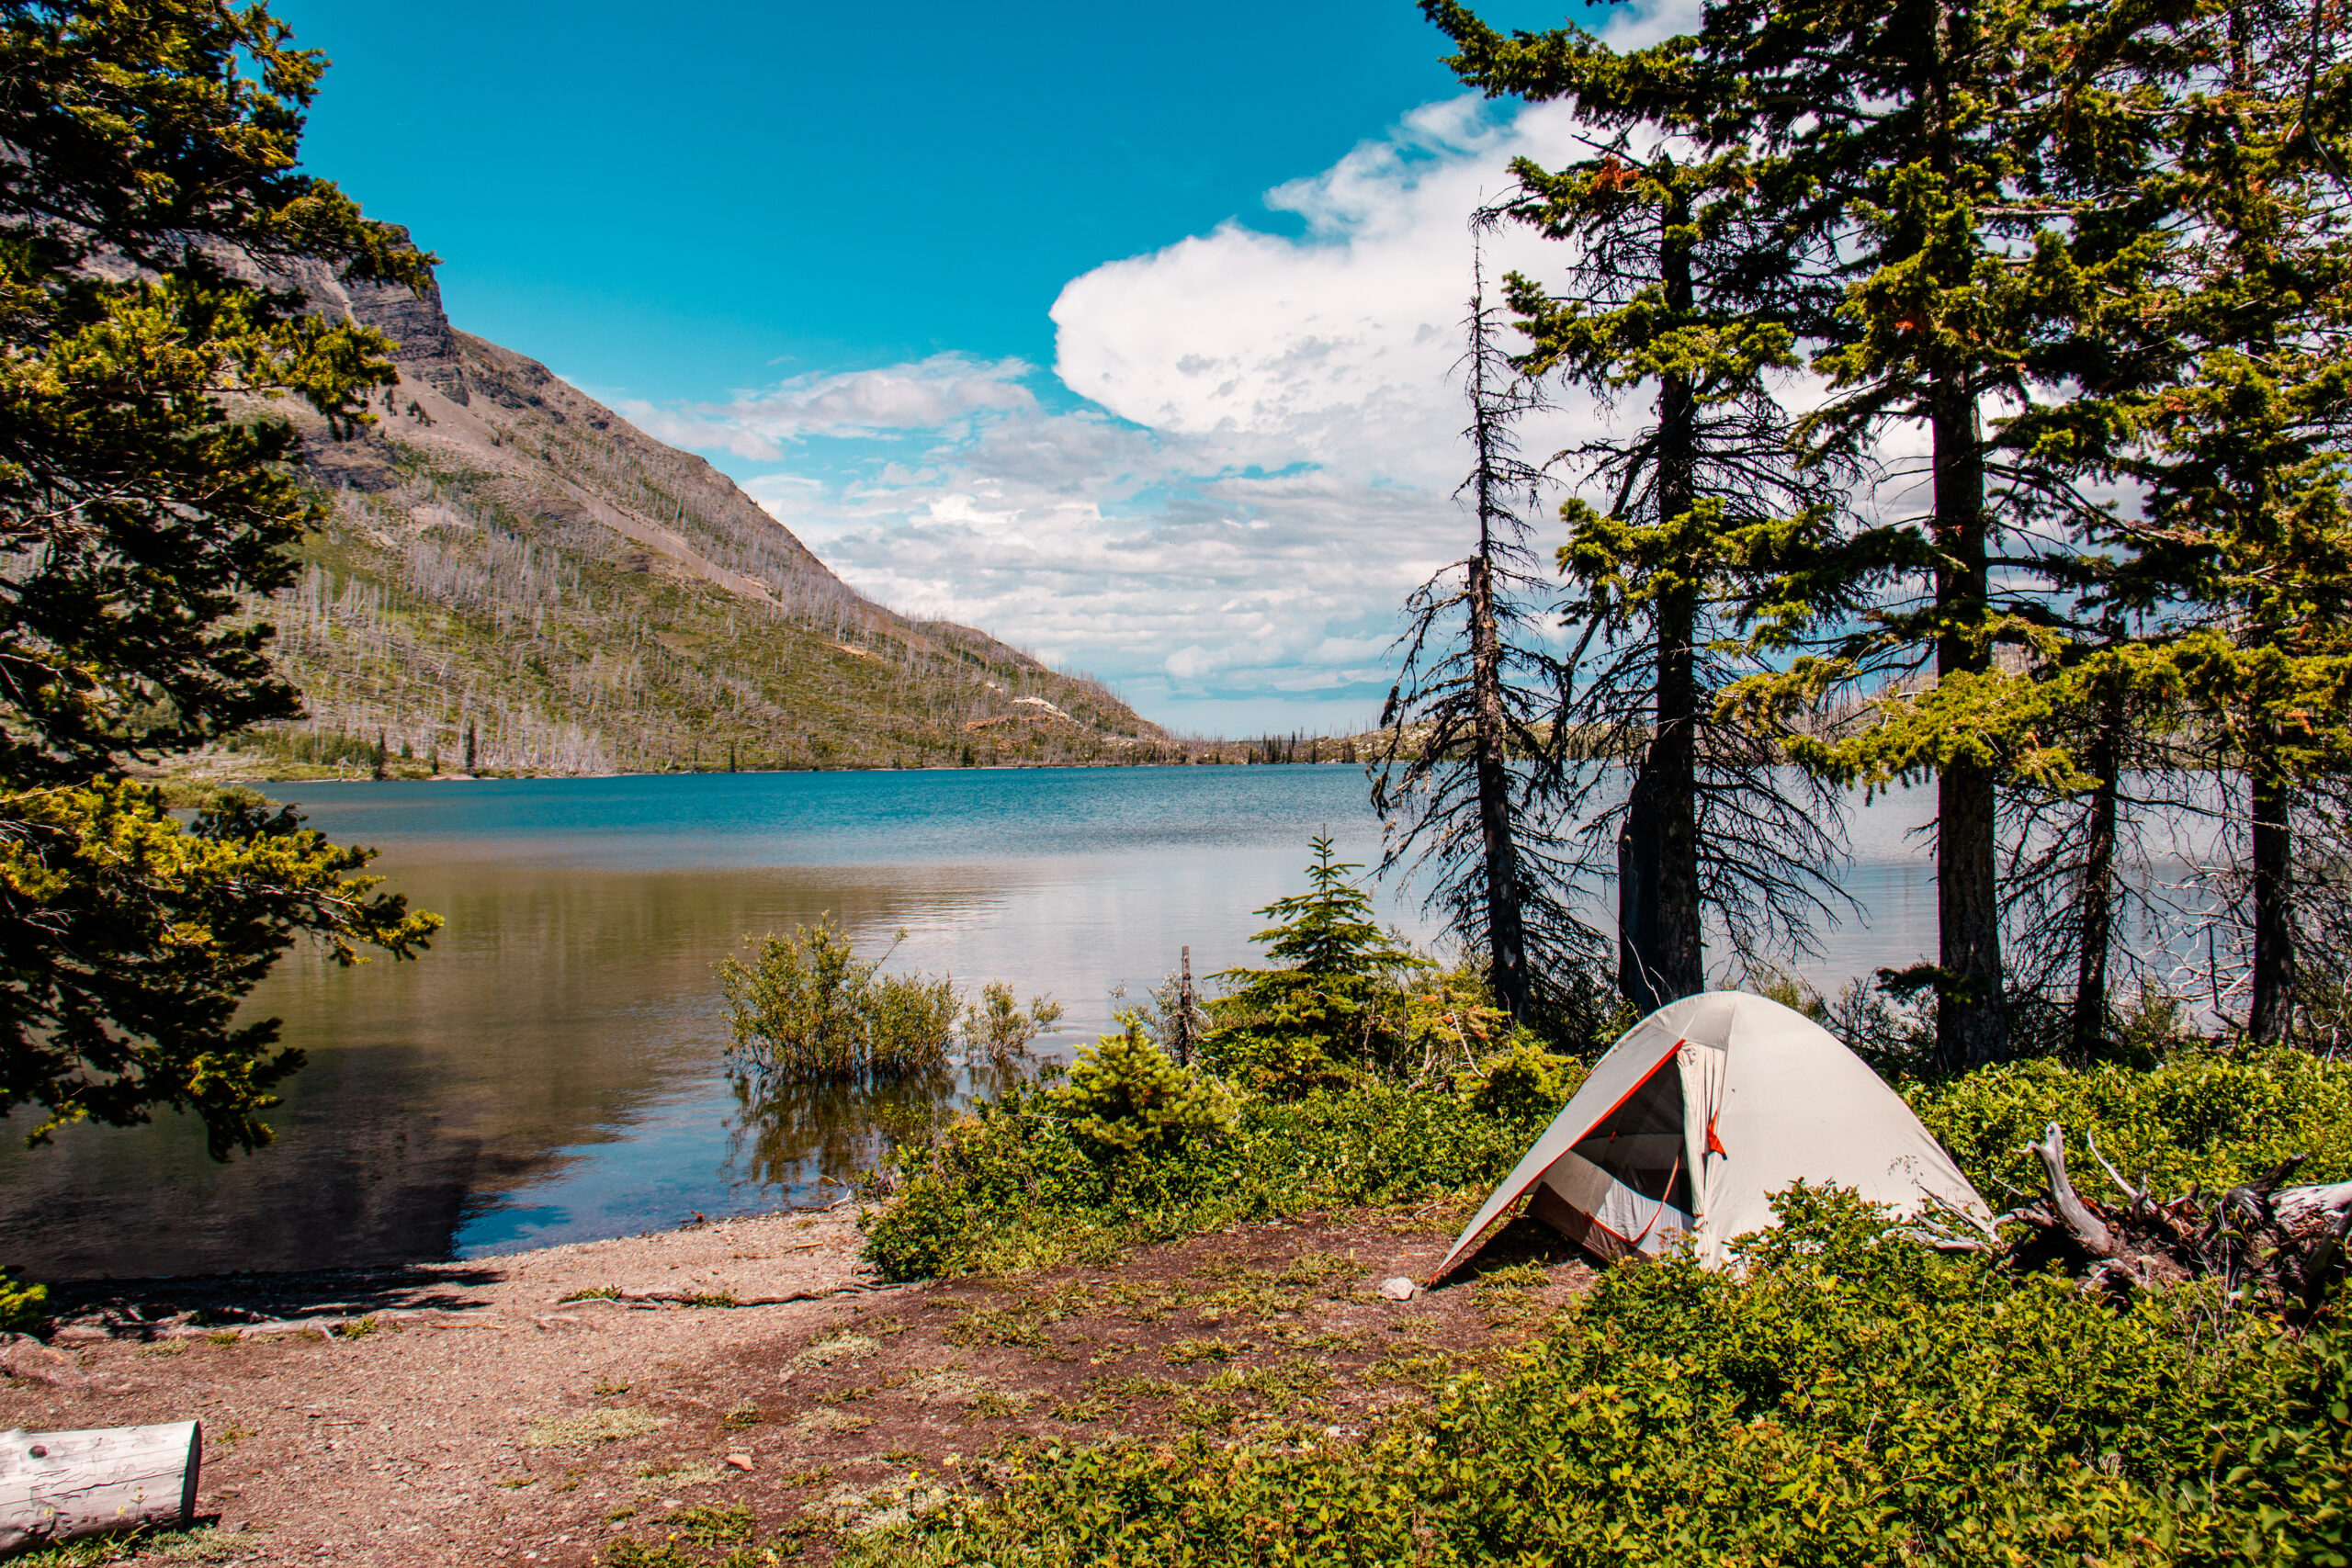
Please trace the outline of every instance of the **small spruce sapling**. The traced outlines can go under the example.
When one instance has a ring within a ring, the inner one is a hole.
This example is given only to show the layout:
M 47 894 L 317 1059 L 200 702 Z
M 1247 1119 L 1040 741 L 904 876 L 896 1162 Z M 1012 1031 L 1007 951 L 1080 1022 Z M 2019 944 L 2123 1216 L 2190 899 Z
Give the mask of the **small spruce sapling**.
M 1120 1161 L 1165 1156 L 1187 1144 L 1221 1135 L 1234 1124 L 1238 1111 L 1230 1095 L 1215 1081 L 1186 1072 L 1147 1037 L 1139 1021 L 1129 1014 L 1121 1033 L 1102 1035 L 1095 1045 L 1081 1050 L 1065 1085 L 1053 1092 L 1053 1102 L 1068 1119 L 1071 1134 L 1098 1159 Z

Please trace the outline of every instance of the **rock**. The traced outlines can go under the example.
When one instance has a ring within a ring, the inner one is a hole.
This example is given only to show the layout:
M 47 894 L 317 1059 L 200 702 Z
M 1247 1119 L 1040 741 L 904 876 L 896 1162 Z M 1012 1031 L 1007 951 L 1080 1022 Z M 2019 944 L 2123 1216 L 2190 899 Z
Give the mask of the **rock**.
M 69 1355 L 28 1338 L 17 1338 L 0 1349 L 0 1371 L 11 1376 L 58 1387 L 78 1386 L 88 1382 Z
M 725 1463 L 729 1467 L 745 1472 L 751 1472 L 753 1468 L 752 1456 L 746 1452 L 730 1452 L 725 1456 Z
M 1400 1303 L 1413 1300 L 1419 1292 L 1419 1288 L 1411 1279 L 1398 1276 L 1385 1280 L 1378 1288 L 1378 1293 L 1385 1299 Z

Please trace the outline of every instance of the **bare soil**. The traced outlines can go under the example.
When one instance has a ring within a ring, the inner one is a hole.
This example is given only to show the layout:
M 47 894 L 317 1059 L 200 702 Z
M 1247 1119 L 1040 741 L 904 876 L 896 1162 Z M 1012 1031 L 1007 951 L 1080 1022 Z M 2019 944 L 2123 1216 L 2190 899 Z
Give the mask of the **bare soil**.
M 1142 1250 L 1111 1265 L 874 1290 L 860 1276 L 853 1216 L 776 1216 L 457 1264 L 308 1276 L 242 1276 L 60 1290 L 60 1329 L 47 1348 L 23 1340 L 1 1351 L 0 1424 L 44 1431 L 198 1418 L 205 1424 L 199 1510 L 216 1528 L 198 1546 L 213 1560 L 256 1564 L 524 1564 L 583 1568 L 639 1544 L 670 1548 L 673 1562 L 828 1561 L 842 1537 L 983 1483 L 989 1457 L 1026 1440 L 1346 1440 L 1428 1397 L 1446 1377 L 1497 1357 L 1590 1282 L 1590 1272 L 1550 1230 L 1523 1220 L 1501 1233 L 1448 1286 L 1399 1302 L 1379 1293 L 1384 1279 L 1425 1276 L 1464 1216 L 1452 1204 L 1261 1224 Z M 701 1304 L 580 1296 L 589 1291 L 692 1298 Z

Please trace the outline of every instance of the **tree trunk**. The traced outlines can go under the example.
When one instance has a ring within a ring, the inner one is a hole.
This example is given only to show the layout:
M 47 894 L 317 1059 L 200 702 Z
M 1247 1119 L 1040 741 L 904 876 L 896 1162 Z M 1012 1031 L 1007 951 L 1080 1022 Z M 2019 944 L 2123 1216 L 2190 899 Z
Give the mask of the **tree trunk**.
M 46 1433 L 0 1432 L 0 1553 L 96 1534 L 141 1527 L 184 1528 L 192 1522 L 199 1469 L 200 1427 L 195 1420 L 164 1425 Z
M 2270 736 L 2266 730 L 2257 732 L 2255 755 L 2249 760 L 2254 953 L 2248 1034 L 2256 1044 L 2284 1043 L 2290 1033 L 2296 963 L 2292 904 L 2292 861 L 2291 792 L 2277 763 Z
M 1938 866 L 1939 930 L 1937 1054 L 1945 1066 L 1963 1069 L 2000 1058 L 2008 1043 L 1998 923 L 1996 773 L 1982 762 L 1956 758 L 1943 769 L 1939 779 Z M 1939 678 L 1988 671 L 1991 653 L 1977 635 L 1989 604 L 1984 465 L 1977 393 L 1964 350 L 1932 350 L 1925 368 L 1933 469 L 1933 537 L 1939 558 L 1934 590 L 1942 622 L 1936 652 Z M 1929 164 L 1945 178 L 1957 178 L 1960 107 L 1956 85 L 1967 55 L 1967 16 L 1959 0 L 1936 0 L 1921 93 L 1928 112 Z M 1940 279 L 1954 287 L 1968 282 L 1964 276 Z M 1923 233 L 1923 251 L 1934 243 Z
M 1501 653 L 1495 608 L 1489 543 L 1482 514 L 1480 549 L 1469 563 L 1468 584 L 1472 626 L 1472 671 L 1476 707 L 1475 740 L 1479 817 L 1484 853 L 1490 980 L 1498 1005 L 1518 1020 L 1526 1014 L 1528 987 L 1517 860 L 1511 829 L 1508 759 L 1501 685 Z
M 1631 791 L 1619 843 L 1620 989 L 1630 1004 L 1644 1013 L 1704 988 L 1703 935 L 1701 922 L 1696 761 L 1700 701 L 1695 657 L 1698 598 L 1695 589 L 1662 595 L 1654 609 L 1656 723 Z M 1688 379 L 1669 376 L 1660 382 L 1656 501 L 1659 524 L 1669 525 L 1695 505 L 1697 459 L 1696 394 Z M 1668 320 L 1687 314 L 1695 302 L 1690 246 L 1673 234 L 1690 220 L 1687 202 L 1677 195 L 1662 209 L 1661 277 Z
M 2113 919 L 2113 874 L 2123 725 L 2126 719 L 2125 687 L 2120 676 L 2102 693 L 2089 763 L 2098 781 L 2089 805 L 2090 818 L 2081 894 L 2077 974 L 2071 1028 L 2071 1047 L 2079 1057 L 2096 1053 L 2106 1037 L 2108 1019 L 2108 974 Z
M 1938 858 L 1939 942 L 1937 1052 L 1946 1066 L 1967 1069 L 2000 1058 L 2007 1043 L 1998 919 L 1996 773 L 1985 764 L 1962 758 L 1948 763 L 1939 778 Z M 1983 455 L 1975 396 L 1958 376 L 1946 376 L 1936 390 L 1933 412 L 1935 536 L 1942 559 L 1937 570 L 1936 599 L 1946 618 L 1938 647 L 1938 673 L 1944 678 L 1990 670 L 1989 653 L 1972 634 L 1981 622 L 1989 597 Z

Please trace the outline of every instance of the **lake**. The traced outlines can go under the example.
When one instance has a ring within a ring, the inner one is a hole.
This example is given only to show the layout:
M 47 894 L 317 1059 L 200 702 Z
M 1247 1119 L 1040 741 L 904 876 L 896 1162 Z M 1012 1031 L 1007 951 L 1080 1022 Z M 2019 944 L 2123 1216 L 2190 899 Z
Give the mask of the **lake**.
M 865 952 L 905 931 L 891 965 L 1055 996 L 1066 1008 L 1063 1031 L 1043 1042 L 1065 1056 L 1174 968 L 1188 943 L 1196 976 L 1253 961 L 1254 909 L 1303 888 L 1309 835 L 1329 831 L 1347 861 L 1375 862 L 1379 836 L 1360 768 L 1330 765 L 720 774 L 273 786 L 336 841 L 375 845 L 388 885 L 448 921 L 421 961 L 340 969 L 298 948 L 250 1000 L 249 1016 L 277 1016 L 311 1062 L 288 1082 L 271 1148 L 216 1166 L 196 1125 L 174 1115 L 143 1129 L 72 1128 L 47 1149 L 0 1148 L 0 1258 L 43 1279 L 288 1269 L 469 1255 L 643 1231 L 686 1219 L 827 1202 L 865 1152 L 859 1131 L 817 1111 L 807 1127 L 745 1126 L 723 1070 L 728 1022 L 712 966 L 745 937 L 836 915 Z M 1857 815 L 1849 890 L 1866 917 L 1829 932 L 1805 974 L 1824 985 L 1933 949 L 1932 859 L 1909 831 L 1930 809 L 1926 794 L 1886 796 Z M 1434 934 L 1408 891 L 1377 889 L 1384 915 L 1423 942 Z

